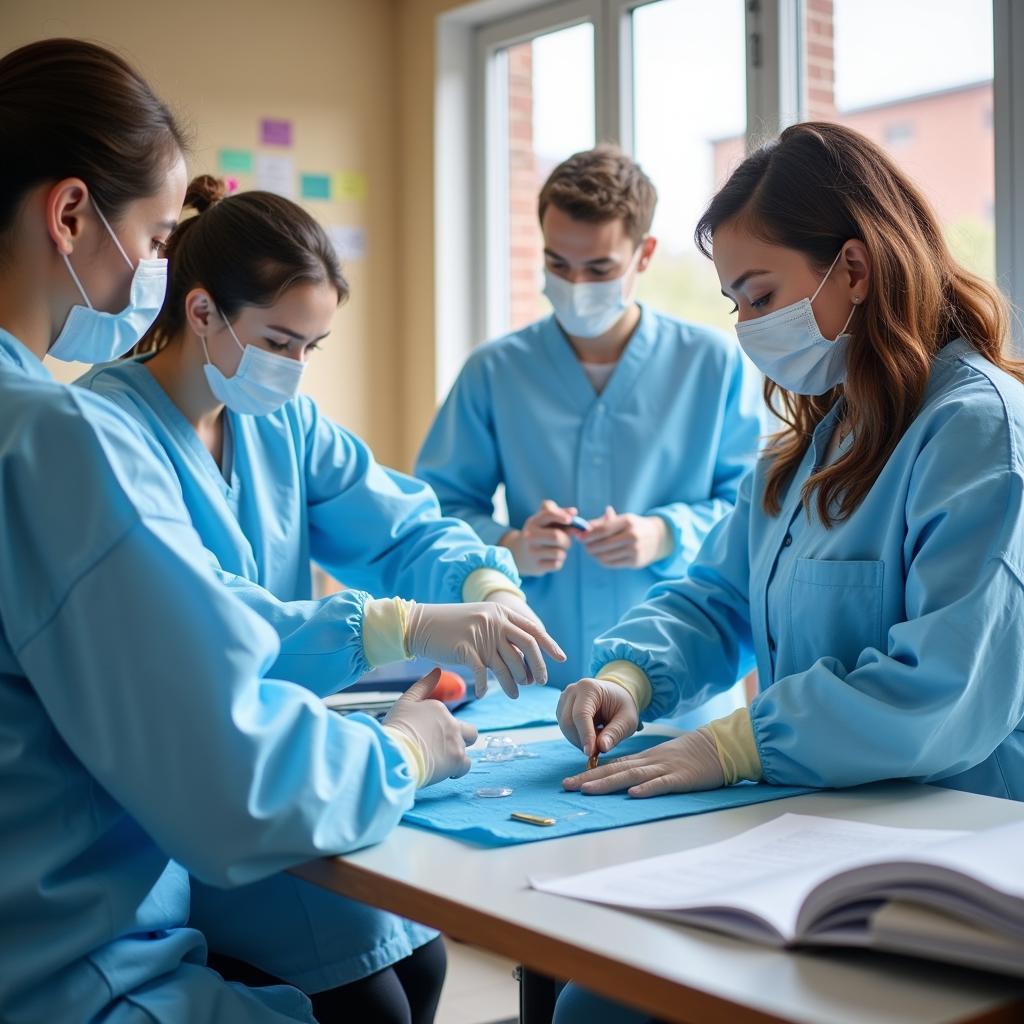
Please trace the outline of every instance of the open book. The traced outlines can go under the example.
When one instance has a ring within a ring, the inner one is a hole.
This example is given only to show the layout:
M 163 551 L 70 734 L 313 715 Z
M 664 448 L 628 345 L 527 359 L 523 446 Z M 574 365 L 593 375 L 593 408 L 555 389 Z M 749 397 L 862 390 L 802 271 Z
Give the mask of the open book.
M 650 913 L 758 942 L 780 946 L 821 945 L 860 946 L 952 962 L 1024 976 L 1024 821 L 976 833 L 887 827 L 821 817 L 787 814 L 725 841 L 693 849 L 557 879 L 530 878 L 532 887 L 546 892 Z

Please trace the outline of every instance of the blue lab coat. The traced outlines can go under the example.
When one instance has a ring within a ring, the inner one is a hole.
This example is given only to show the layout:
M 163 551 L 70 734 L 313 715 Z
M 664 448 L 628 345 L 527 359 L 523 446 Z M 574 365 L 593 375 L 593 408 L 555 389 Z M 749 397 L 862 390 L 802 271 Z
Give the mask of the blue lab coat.
M 315 857 L 359 847 L 383 839 L 414 800 L 414 785 L 402 755 L 371 718 L 329 713 L 308 689 L 266 676 L 279 655 L 276 633 L 224 587 L 213 574 L 165 458 L 130 418 L 92 393 L 56 384 L 40 361 L 7 332 L 0 330 L 0 494 L 4 506 L 0 543 L 0 829 L 3 869 L 0 873 L 0 1018 L 7 1024 L 81 1020 L 183 1024 L 313 1021 L 306 998 L 294 989 L 278 987 L 253 992 L 227 984 L 205 966 L 204 936 L 189 926 L 189 873 L 214 886 L 245 884 Z
M 585 519 L 597 518 L 611 504 L 617 511 L 662 516 L 676 543 L 670 556 L 644 569 L 606 569 L 574 543 L 562 571 L 523 580 L 527 598 L 568 656 L 566 664 L 552 667 L 551 680 L 561 688 L 586 673 L 593 640 L 640 600 L 654 583 L 683 575 L 712 525 L 732 508 L 740 481 L 753 465 L 760 436 L 760 378 L 743 356 L 735 340 L 716 330 L 682 322 L 643 307 L 640 321 L 603 392 L 598 396 L 553 315 L 473 351 L 435 420 L 419 455 L 415 472 L 435 489 L 445 513 L 465 519 L 487 543 L 497 543 L 510 526 L 496 520 L 492 498 L 503 483 L 510 525 L 518 529 L 546 498 L 578 509 Z
M 509 551 L 484 545 L 463 523 L 441 516 L 435 495 L 420 481 L 380 466 L 362 440 L 322 416 L 311 399 L 301 395 L 271 415 L 259 417 L 226 412 L 231 458 L 226 476 L 190 424 L 146 367 L 145 358 L 97 366 L 78 383 L 117 404 L 142 424 L 172 462 L 195 527 L 229 587 L 277 630 L 283 647 L 274 672 L 326 696 L 336 692 L 370 670 L 362 647 L 362 614 L 366 598 L 398 596 L 425 602 L 459 602 L 466 577 L 479 568 L 496 568 L 518 584 L 519 578 Z M 312 601 L 311 559 L 352 589 L 326 599 Z
M 434 494 L 422 482 L 380 466 L 364 442 L 321 415 L 312 399 L 302 395 L 273 414 L 261 417 L 225 413 L 230 455 L 223 473 L 190 424 L 145 365 L 146 358 L 95 367 L 79 383 L 117 404 L 143 424 L 174 466 L 192 521 L 230 589 L 277 630 L 283 648 L 272 671 L 326 696 L 369 672 L 362 645 L 362 614 L 369 592 L 378 597 L 397 595 L 427 602 L 461 602 L 465 577 L 480 567 L 496 568 L 518 582 L 512 557 L 505 549 L 488 548 L 462 521 L 442 517 Z M 214 950 L 244 960 L 311 993 L 345 984 L 388 967 L 437 935 L 433 930 L 341 897 L 285 874 L 236 890 L 225 891 L 194 883 L 191 922 L 203 931 Z M 354 589 L 313 602 L 310 559 Z
M 1024 387 L 958 339 L 936 356 L 924 403 L 862 503 L 850 517 L 828 529 L 800 501 L 801 486 L 824 458 L 840 412 L 838 406 L 820 423 L 805 457 L 786 489 L 780 516 L 763 511 L 764 463 L 745 481 L 735 510 L 714 529 L 684 580 L 663 583 L 596 642 L 594 669 L 619 658 L 635 662 L 649 675 L 654 693 L 646 718 L 683 710 L 727 685 L 756 659 L 761 688 L 750 713 L 766 782 L 839 788 L 889 778 L 920 780 L 995 796 L 1024 799 L 1024 462 Z

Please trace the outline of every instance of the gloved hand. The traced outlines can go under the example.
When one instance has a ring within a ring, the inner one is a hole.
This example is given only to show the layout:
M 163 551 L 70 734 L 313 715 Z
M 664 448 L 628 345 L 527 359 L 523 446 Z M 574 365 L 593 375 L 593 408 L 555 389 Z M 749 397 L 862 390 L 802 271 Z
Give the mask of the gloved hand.
M 563 785 L 566 790 L 583 792 L 588 795 L 608 794 L 626 789 L 630 797 L 642 798 L 669 793 L 708 790 L 723 787 L 725 781 L 715 742 L 705 728 L 679 736 L 640 753 L 626 756 L 564 780 Z
M 666 557 L 671 553 L 673 541 L 666 521 L 659 515 L 647 516 L 630 513 L 620 515 L 609 505 L 602 516 L 591 520 L 591 529 L 578 538 L 590 555 L 606 567 L 620 569 L 645 567 Z
M 465 748 L 477 740 L 477 729 L 473 726 L 455 719 L 445 706 L 437 700 L 429 699 L 440 677 L 441 669 L 435 669 L 410 687 L 398 700 L 388 713 L 382 724 L 385 730 L 394 730 L 407 740 L 418 757 L 420 770 L 420 787 L 427 786 L 444 779 L 461 777 L 470 770 L 471 764 Z
M 570 685 L 562 692 L 556 711 L 559 727 L 568 740 L 582 750 L 588 758 L 593 752 L 606 753 L 637 730 L 639 723 L 639 712 L 633 696 L 622 686 L 612 681 L 587 678 Z
M 542 684 L 547 682 L 547 669 L 541 654 L 541 647 L 560 662 L 567 657 L 540 624 L 532 619 L 493 602 L 440 605 L 426 605 L 411 602 L 407 615 L 405 641 L 409 653 L 436 661 L 466 665 L 473 670 L 476 696 L 481 698 L 487 689 L 487 670 L 494 672 L 506 694 L 513 699 L 518 698 L 518 686 L 534 682 Z
M 485 602 L 498 604 L 510 611 L 515 612 L 530 619 L 537 625 L 544 629 L 543 623 L 538 616 L 523 598 L 509 590 L 495 590 L 486 595 Z
M 558 571 L 564 566 L 566 555 L 572 543 L 572 536 L 579 532 L 568 530 L 572 517 L 577 512 L 577 508 L 563 508 L 550 500 L 545 500 L 538 511 L 527 519 L 521 529 L 508 531 L 499 542 L 512 552 L 520 575 L 526 577 L 539 576 Z

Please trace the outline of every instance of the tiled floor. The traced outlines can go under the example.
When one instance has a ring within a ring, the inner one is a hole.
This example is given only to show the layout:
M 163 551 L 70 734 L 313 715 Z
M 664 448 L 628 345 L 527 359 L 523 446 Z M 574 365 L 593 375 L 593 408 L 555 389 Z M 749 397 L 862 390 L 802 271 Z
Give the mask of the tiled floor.
M 514 963 L 492 954 L 446 939 L 448 958 L 448 971 L 435 1024 L 494 1024 L 498 1022 L 515 1022 L 518 1018 L 518 984 L 513 976 Z

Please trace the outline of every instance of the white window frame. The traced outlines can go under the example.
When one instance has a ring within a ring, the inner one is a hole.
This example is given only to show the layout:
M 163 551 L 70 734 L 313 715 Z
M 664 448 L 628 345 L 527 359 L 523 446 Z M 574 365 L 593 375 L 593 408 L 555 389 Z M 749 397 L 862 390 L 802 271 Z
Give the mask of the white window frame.
M 438 71 L 435 114 L 436 395 L 442 398 L 474 346 L 503 330 L 508 314 L 507 162 L 494 156 L 504 154 L 507 135 L 507 73 L 499 55 L 508 46 L 586 21 L 594 25 L 595 127 L 598 140 L 616 142 L 629 152 L 634 151 L 632 50 L 632 11 L 655 0 L 477 0 L 438 18 Z M 1024 305 L 1024 63 L 1014 72 L 1013 54 L 1024 53 L 1024 8 L 1014 0 L 994 0 L 997 269 L 1001 285 Z M 806 88 L 801 61 L 805 0 L 746 0 L 747 149 L 803 118 L 806 107 Z

